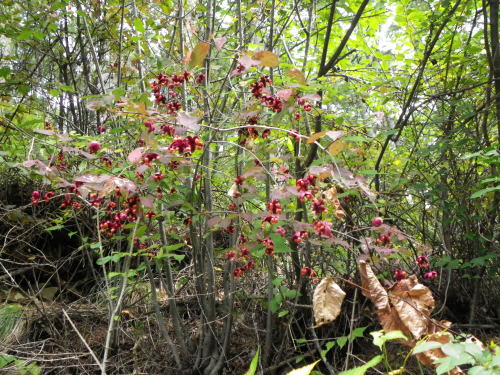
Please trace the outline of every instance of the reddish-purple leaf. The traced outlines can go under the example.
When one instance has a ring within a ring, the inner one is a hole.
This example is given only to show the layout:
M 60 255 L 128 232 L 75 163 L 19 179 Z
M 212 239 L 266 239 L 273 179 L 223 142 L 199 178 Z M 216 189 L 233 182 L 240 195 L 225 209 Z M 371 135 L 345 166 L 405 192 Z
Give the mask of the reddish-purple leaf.
M 214 38 L 215 47 L 220 51 L 225 43 L 226 43 L 226 37 L 221 37 L 219 38 Z
M 335 141 L 343 136 L 344 136 L 345 132 L 343 131 L 326 131 L 326 135 L 333 141 Z
M 303 99 L 307 101 L 311 101 L 316 102 L 314 101 L 319 101 L 321 100 L 321 96 L 318 94 L 312 93 L 314 94 L 308 94 L 301 97 L 301 99 Z
M 33 132 L 36 133 L 46 135 L 55 135 L 55 132 L 53 130 L 41 129 L 34 129 Z
M 288 101 L 289 98 L 293 95 L 294 91 L 295 90 L 289 89 L 284 89 L 277 91 L 276 95 L 284 101 Z
M 184 111 L 179 111 L 179 112 L 177 116 L 177 123 L 181 125 L 194 132 L 198 131 L 200 127 L 200 125 L 198 122 L 200 118 L 192 115 Z
M 154 204 L 155 197 L 151 195 L 146 195 L 148 196 L 142 197 L 140 199 L 141 203 L 144 207 L 148 208 L 152 208 Z
M 142 160 L 142 155 L 144 148 L 145 147 L 140 147 L 135 149 L 128 155 L 127 159 L 131 162 L 134 163 L 136 163 Z
M 248 56 L 243 56 L 238 59 L 239 64 L 243 65 L 246 71 L 247 70 L 252 67 L 260 64 L 260 62 L 259 60 L 255 60 Z
M 35 160 L 29 160 L 22 163 L 21 165 L 25 167 L 30 168 L 33 166 L 37 166 L 39 168 L 38 169 L 37 173 L 43 176 L 54 176 L 57 174 L 55 170 L 51 168 L 41 161 L 37 159 Z

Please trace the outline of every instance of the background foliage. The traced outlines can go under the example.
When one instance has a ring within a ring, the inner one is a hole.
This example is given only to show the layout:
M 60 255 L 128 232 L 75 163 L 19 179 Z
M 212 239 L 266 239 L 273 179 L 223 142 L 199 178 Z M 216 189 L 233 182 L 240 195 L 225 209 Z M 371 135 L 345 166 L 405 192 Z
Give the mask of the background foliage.
M 466 331 L 492 338 L 498 331 L 498 244 L 500 97 L 500 52 L 498 40 L 498 0 L 476 1 L 234 1 L 8 1 L 0 3 L 0 169 L 1 297 L 6 309 L 17 313 L 0 327 L 2 363 L 33 373 L 57 373 L 68 367 L 78 372 L 123 373 L 245 373 L 251 360 L 265 373 L 278 373 L 321 358 L 314 371 L 331 374 L 361 365 L 379 351 L 364 350 L 365 333 L 379 328 L 366 300 L 358 291 L 358 260 L 368 260 L 387 287 L 408 274 L 416 274 L 433 293 L 437 304 L 433 317 L 453 321 L 452 334 Z M 348 294 L 337 323 L 314 328 L 311 305 L 314 284 L 324 277 L 334 277 Z M 402 359 L 385 353 L 396 369 Z M 381 216 L 383 224 L 371 220 Z

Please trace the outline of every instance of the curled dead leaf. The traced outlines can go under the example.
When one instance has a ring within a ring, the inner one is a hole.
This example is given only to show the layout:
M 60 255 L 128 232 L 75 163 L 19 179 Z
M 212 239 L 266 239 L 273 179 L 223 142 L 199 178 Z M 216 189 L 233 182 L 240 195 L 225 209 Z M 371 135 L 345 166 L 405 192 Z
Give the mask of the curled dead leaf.
M 376 276 L 371 268 L 371 266 L 364 261 L 359 261 L 359 267 L 362 283 L 363 288 L 362 293 L 365 297 L 369 298 L 379 311 L 382 310 L 390 310 L 388 294 Z
M 401 280 L 394 285 L 389 296 L 392 306 L 398 313 L 399 317 L 412 334 L 412 337 L 418 340 L 428 333 L 428 324 L 430 314 L 434 308 L 435 303 L 431 291 L 425 286 L 419 283 L 415 275 L 411 275 L 408 279 Z
M 341 306 L 346 294 L 335 282 L 332 278 L 324 278 L 315 288 L 313 296 L 313 308 L 316 325 L 312 328 L 316 328 L 334 321 L 339 315 L 341 310 Z

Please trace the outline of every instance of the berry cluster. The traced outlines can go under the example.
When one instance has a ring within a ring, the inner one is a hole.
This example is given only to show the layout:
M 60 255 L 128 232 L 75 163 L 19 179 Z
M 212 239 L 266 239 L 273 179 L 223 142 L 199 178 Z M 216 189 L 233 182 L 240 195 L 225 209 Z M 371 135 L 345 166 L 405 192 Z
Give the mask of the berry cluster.
M 376 240 L 376 242 L 377 244 L 382 246 L 390 244 L 391 240 L 391 238 L 390 236 L 385 234 L 381 234 Z
M 267 208 L 269 213 L 274 215 L 279 214 L 282 212 L 282 208 L 281 205 L 278 200 L 273 200 L 267 204 Z
M 66 171 L 69 165 L 69 162 L 65 160 L 65 156 L 63 152 L 59 152 L 55 160 L 52 160 L 49 164 L 50 167 L 54 167 L 59 170 L 64 171 Z
M 189 79 L 191 75 L 189 72 L 185 72 L 180 75 L 176 75 L 168 76 L 161 73 L 157 75 L 156 80 L 151 83 L 151 87 L 155 98 L 155 102 L 158 104 L 166 105 L 169 113 L 171 114 L 177 112 L 181 107 L 180 101 L 174 100 L 169 100 L 177 97 L 177 93 L 174 91 L 176 89 Z M 167 91 L 167 96 L 162 92 Z
M 292 241 L 296 243 L 300 243 L 304 240 L 302 239 L 306 239 L 309 237 L 309 233 L 307 231 L 303 230 L 301 231 L 296 231 L 292 236 Z
M 297 99 L 297 104 L 301 106 L 303 106 L 304 111 L 309 112 L 313 109 L 312 108 L 311 104 L 307 103 L 304 98 L 301 98 Z M 299 117 L 300 119 L 300 115 L 299 113 Z
M 196 150 L 201 150 L 203 147 L 203 143 L 198 136 L 188 136 L 184 138 L 175 138 L 171 144 L 168 148 L 169 152 L 173 153 L 177 152 L 179 154 L 188 156 Z
M 333 236 L 331 228 L 331 223 L 326 221 L 317 221 L 313 223 L 313 228 L 316 233 L 320 236 L 323 237 L 330 238 Z
M 274 250 L 275 246 L 273 240 L 270 238 L 265 238 L 259 241 L 264 245 L 265 249 L 265 253 L 270 256 L 274 254 Z
M 426 268 L 430 268 L 430 263 L 428 257 L 423 255 L 417 257 L 416 262 L 416 263 L 420 269 Z M 438 276 L 438 272 L 434 270 L 429 271 L 425 272 L 423 277 L 426 279 L 436 279 Z
M 265 228 L 267 224 L 271 225 L 271 227 L 273 223 L 274 224 L 278 223 L 279 221 L 278 217 L 277 217 L 273 215 L 267 215 L 262 221 L 262 225 L 261 223 L 262 228 Z
M 88 144 L 88 149 L 90 154 L 97 153 L 101 148 L 101 144 L 97 141 L 90 141 Z
M 162 125 L 160 128 L 164 135 L 174 136 L 175 132 L 175 128 L 172 125 L 168 124 L 164 124 L 166 125 Z
M 244 272 L 247 272 L 254 268 L 256 264 L 255 263 L 254 261 L 250 260 L 244 265 L 244 266 L 236 268 L 233 271 L 233 276 L 234 280 L 236 280 L 244 274 Z
M 40 191 L 36 190 L 32 192 L 31 197 L 31 201 L 34 206 L 37 206 L 40 202 L 41 200 L 46 203 L 48 203 L 55 194 L 53 191 L 46 192 L 42 198 L 42 194 Z
M 400 269 L 396 269 L 394 272 L 393 276 L 396 281 L 399 281 L 407 278 L 407 274 L 406 271 Z
M 226 252 L 225 256 L 228 261 L 232 262 L 238 259 L 245 263 L 243 266 L 235 268 L 233 271 L 233 277 L 235 281 L 245 273 L 243 272 L 247 272 L 254 268 L 256 264 L 253 260 L 250 259 L 250 255 L 248 247 L 241 247 L 239 250 L 239 254 L 236 254 L 236 252 L 231 250 L 231 251 Z M 239 238 L 239 243 L 242 244 L 248 241 L 248 238 L 242 235 Z
M 295 129 L 291 129 L 289 133 L 288 134 L 289 137 L 298 142 L 301 139 L 299 131 Z M 300 114 L 299 117 L 300 119 Z
M 279 97 L 270 95 L 264 94 L 264 89 L 267 85 L 271 85 L 272 83 L 271 79 L 267 75 L 259 78 L 256 82 L 254 82 L 249 86 L 253 96 L 263 104 L 274 112 L 281 112 L 283 108 L 283 103 Z
M 151 133 L 155 131 L 156 129 L 154 122 L 150 120 L 149 120 L 145 122 L 144 125 L 147 129 L 149 133 Z
M 309 277 L 310 278 L 314 278 L 316 275 L 315 271 L 310 267 L 309 266 L 305 266 L 300 270 L 300 274 L 303 276 Z
M 105 208 L 106 214 L 111 217 L 107 219 L 101 220 L 99 225 L 100 227 L 101 234 L 111 237 L 118 231 L 122 229 L 127 222 L 133 222 L 137 220 L 137 216 L 139 212 L 139 206 L 140 200 L 138 196 L 134 196 L 124 200 L 121 204 L 122 209 L 118 209 L 119 205 L 116 201 L 109 201 Z
M 308 177 L 304 179 L 297 179 L 296 183 L 296 187 L 299 192 L 307 192 L 309 187 L 310 186 L 311 186 L 313 190 L 317 190 L 318 188 L 316 185 L 316 177 L 312 175 L 308 175 Z

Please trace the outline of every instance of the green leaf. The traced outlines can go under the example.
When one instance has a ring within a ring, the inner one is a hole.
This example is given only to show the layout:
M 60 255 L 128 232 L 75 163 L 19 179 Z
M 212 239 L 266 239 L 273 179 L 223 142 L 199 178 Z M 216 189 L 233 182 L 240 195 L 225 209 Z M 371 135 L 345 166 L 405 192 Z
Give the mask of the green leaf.
M 4 66 L 0 68 L 0 78 L 8 76 L 11 72 L 11 70 L 8 66 Z
M 57 84 L 57 86 L 60 90 L 72 93 L 76 93 L 76 90 L 71 86 L 63 84 Z
M 260 355 L 260 347 L 258 347 L 256 352 L 251 362 L 249 369 L 244 375 L 254 375 L 257 369 L 258 364 Z
M 364 336 L 364 331 L 369 327 L 367 326 L 363 327 L 359 327 L 353 330 L 349 336 L 349 340 L 352 341 L 357 338 L 365 337 Z
M 368 369 L 375 366 L 380 363 L 383 359 L 383 355 L 378 355 L 374 357 L 369 361 L 363 365 L 346 371 L 341 372 L 337 375 L 364 375 Z
M 379 331 L 371 332 L 370 333 L 373 337 L 373 344 L 377 346 L 381 349 L 385 342 L 398 339 L 408 340 L 408 338 L 404 335 L 402 331 L 398 330 L 392 331 L 386 333 L 385 334 L 383 330 Z
M 325 357 L 328 352 L 336 345 L 336 341 L 330 341 L 325 344 L 325 350 L 324 348 L 321 352 L 322 357 Z
M 448 372 L 457 366 L 474 362 L 473 358 L 467 355 L 465 355 L 460 358 L 449 357 L 440 358 L 433 363 L 437 364 L 441 364 L 436 368 L 436 374 L 439 375 Z
M 138 32 L 143 33 L 146 31 L 146 30 L 142 21 L 140 18 L 135 18 L 133 22 L 134 26 L 134 27 Z
M 45 229 L 45 231 L 49 231 L 47 232 L 63 229 L 64 227 L 64 225 L 63 225 L 59 224 L 61 225 L 56 225 Z
M 287 373 L 286 375 L 309 375 L 313 369 L 320 360 L 315 361 L 315 362 L 300 368 L 299 369 L 295 369 Z
M 477 198 L 481 197 L 486 194 L 490 192 L 500 190 L 500 185 L 498 185 L 496 186 L 483 189 L 482 189 L 476 192 L 471 195 L 471 198 Z
M 16 40 L 21 41 L 27 40 L 32 38 L 33 36 L 33 32 L 29 30 L 23 30 L 16 38 Z
M 344 336 L 345 337 L 341 337 L 336 340 L 336 341 L 340 348 L 342 348 L 346 345 L 348 341 L 348 337 Z
M 438 348 L 439 348 L 443 345 L 441 343 L 434 341 L 425 341 L 423 342 L 419 342 L 414 348 L 412 352 L 412 354 L 416 354 L 424 352 L 430 350 Z
M 11 363 L 14 362 L 15 359 L 16 358 L 8 355 L 0 354 L 0 369 L 4 368 L 5 367 Z
M 341 139 L 344 141 L 357 142 L 361 142 L 370 143 L 370 140 L 365 137 L 361 136 L 346 136 Z
M 282 310 L 284 311 L 280 311 L 278 314 L 278 318 L 279 316 L 280 318 L 287 315 L 289 312 L 289 310 Z

